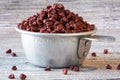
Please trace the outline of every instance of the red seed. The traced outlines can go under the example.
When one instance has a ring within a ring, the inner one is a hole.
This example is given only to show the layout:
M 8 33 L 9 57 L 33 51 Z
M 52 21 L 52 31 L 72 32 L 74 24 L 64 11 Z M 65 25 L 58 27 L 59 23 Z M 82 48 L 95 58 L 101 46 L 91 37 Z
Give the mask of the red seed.
M 15 70 L 17 70 L 17 68 L 18 67 L 14 66 L 10 69 Z
M 47 71 L 51 71 L 51 67 L 49 66 L 48 66 L 43 70 Z
M 68 69 L 66 68 L 63 69 L 63 74 L 67 75 L 68 71 Z
M 74 66 L 72 64 L 70 67 L 70 70 L 73 70 L 74 68 Z
M 79 71 L 79 67 L 76 66 L 72 69 L 77 72 Z
M 14 52 L 10 54 L 14 57 L 18 56 L 16 54 L 16 53 L 15 54 Z
M 26 78 L 27 76 L 25 74 L 21 73 L 19 77 L 21 80 L 27 79 Z
M 92 57 L 96 57 L 96 53 L 94 51 L 91 55 Z
M 108 54 L 108 49 L 104 49 L 104 54 Z
M 106 65 L 106 69 L 112 69 L 112 66 L 108 64 Z
M 13 51 L 10 49 L 9 49 L 5 52 L 8 54 L 9 54 Z
M 10 79 L 15 79 L 15 78 L 14 74 L 11 74 L 7 77 Z
M 117 70 L 120 70 L 120 63 L 117 67 Z

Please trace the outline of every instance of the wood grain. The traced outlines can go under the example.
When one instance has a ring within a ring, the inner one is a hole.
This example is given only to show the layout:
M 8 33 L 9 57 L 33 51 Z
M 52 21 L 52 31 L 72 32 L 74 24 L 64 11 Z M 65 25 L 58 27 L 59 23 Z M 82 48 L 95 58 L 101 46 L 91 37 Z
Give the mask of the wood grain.
M 75 12 L 82 16 L 83 16 L 84 20 L 85 20 L 96 25 L 97 30 L 96 34 L 101 35 L 108 35 L 116 37 L 116 41 L 112 43 L 95 42 L 92 42 L 92 44 L 90 52 L 87 57 L 84 63 L 84 66 L 89 66 L 97 68 L 98 69 L 92 70 L 81 70 L 81 71 L 77 73 L 69 70 L 69 74 L 67 76 L 62 74 L 61 69 L 56 69 L 50 72 L 46 72 L 41 68 L 32 65 L 27 61 L 23 50 L 21 41 L 20 37 L 20 33 L 18 33 L 15 29 L 16 26 L 17 28 L 17 23 L 36 13 L 40 12 L 42 8 L 43 8 L 48 4 L 54 3 L 52 1 L 52 0 L 6 0 L 0 0 L 0 80 L 8 80 L 7 76 L 8 78 L 9 73 L 15 73 L 17 77 L 16 80 L 18 80 L 18 78 L 19 74 L 23 72 L 27 74 L 28 76 L 27 80 L 41 80 L 39 79 L 46 80 L 83 80 L 88 79 L 86 80 L 92 79 L 96 80 L 97 79 L 104 79 L 102 80 L 109 79 L 120 78 L 120 72 L 116 70 L 117 65 L 120 63 L 120 17 L 120 0 L 70 0 L 58 0 L 60 4 L 61 3 L 64 4 L 66 8 L 70 9 L 70 10 Z M 18 57 L 14 58 L 9 55 L 5 55 L 5 51 L 11 47 L 13 51 L 17 53 Z M 10 70 L 11 66 L 14 66 L 12 65 L 17 65 L 19 70 L 15 72 Z M 106 70 L 105 67 L 106 64 L 111 64 L 113 68 L 113 70 Z M 97 57 L 95 58 L 91 57 L 91 52 L 97 52 Z M 108 50 L 109 48 L 109 54 L 105 55 L 104 53 L 103 55 L 103 50 L 107 48 Z M 50 2 L 45 2 L 48 1 Z

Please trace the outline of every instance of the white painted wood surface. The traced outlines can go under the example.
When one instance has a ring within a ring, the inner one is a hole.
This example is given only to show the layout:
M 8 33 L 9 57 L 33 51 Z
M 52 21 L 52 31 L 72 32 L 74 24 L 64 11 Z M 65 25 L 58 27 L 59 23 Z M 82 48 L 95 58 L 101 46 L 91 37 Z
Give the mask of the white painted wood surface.
M 59 2 L 64 4 L 66 8 L 68 8 L 73 11 L 84 17 L 85 20 L 91 23 L 95 24 L 98 30 L 96 34 L 107 35 L 113 36 L 116 38 L 116 42 L 111 43 L 93 42 L 92 45 L 90 52 L 87 57 L 87 58 L 84 63 L 84 66 L 89 66 L 97 68 L 98 69 L 92 70 L 88 69 L 82 70 L 85 68 L 80 68 L 83 69 L 79 72 L 74 72 L 69 70 L 68 75 L 63 75 L 62 73 L 62 69 L 54 69 L 50 72 L 46 72 L 42 69 L 44 68 L 39 68 L 28 63 L 28 62 L 25 57 L 20 38 L 20 34 L 14 30 L 17 24 L 17 23 L 31 15 L 32 15 L 38 12 L 47 4 L 49 4 L 42 0 L 1 0 L 0 3 L 0 80 L 9 80 L 7 76 L 11 73 L 15 73 L 16 79 L 16 80 L 20 80 L 19 79 L 18 77 L 20 73 L 24 73 L 28 75 L 27 80 L 85 80 L 85 79 L 89 80 L 104 79 L 102 80 L 118 78 L 117 80 L 120 80 L 120 75 L 120 71 L 116 70 L 117 65 L 120 63 L 120 14 L 120 0 L 74 0 L 76 1 L 68 0 L 59 0 Z M 16 52 L 18 56 L 14 58 L 9 55 L 5 55 L 5 51 L 10 48 L 15 52 Z M 105 67 L 106 64 L 110 64 L 113 66 L 113 70 L 106 70 Z M 97 52 L 97 56 L 94 60 L 91 56 L 91 52 L 93 52 L 93 51 Z M 110 54 L 106 54 L 108 55 L 103 54 L 103 50 L 106 48 L 109 49 Z M 19 68 L 18 69 L 17 71 L 12 71 L 11 68 L 14 64 L 15 65 Z

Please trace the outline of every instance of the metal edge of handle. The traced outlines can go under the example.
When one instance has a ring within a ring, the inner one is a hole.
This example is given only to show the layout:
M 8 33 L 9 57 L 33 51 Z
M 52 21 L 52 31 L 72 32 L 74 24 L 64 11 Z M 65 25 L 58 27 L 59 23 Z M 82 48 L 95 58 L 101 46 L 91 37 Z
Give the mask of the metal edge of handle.
M 115 42 L 116 41 L 115 37 L 111 36 L 98 35 L 94 35 L 89 37 L 83 38 L 82 39 L 95 41 L 104 42 Z

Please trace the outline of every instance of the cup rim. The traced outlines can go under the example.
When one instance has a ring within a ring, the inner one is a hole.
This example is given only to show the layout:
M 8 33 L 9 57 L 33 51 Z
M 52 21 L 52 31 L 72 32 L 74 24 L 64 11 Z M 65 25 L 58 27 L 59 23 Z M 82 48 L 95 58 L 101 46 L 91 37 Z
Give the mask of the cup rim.
M 70 36 L 81 36 L 90 35 L 96 32 L 97 30 L 97 28 L 96 28 L 93 30 L 87 32 L 73 33 L 63 33 L 65 34 L 61 33 L 47 33 L 33 32 L 29 31 L 20 29 L 18 27 L 14 28 L 16 29 L 16 31 L 20 32 L 22 34 L 26 34 L 40 36 L 67 36 L 65 37 Z

